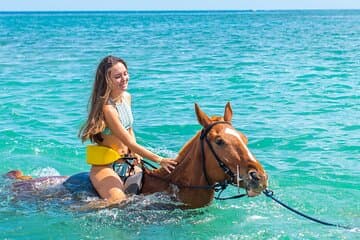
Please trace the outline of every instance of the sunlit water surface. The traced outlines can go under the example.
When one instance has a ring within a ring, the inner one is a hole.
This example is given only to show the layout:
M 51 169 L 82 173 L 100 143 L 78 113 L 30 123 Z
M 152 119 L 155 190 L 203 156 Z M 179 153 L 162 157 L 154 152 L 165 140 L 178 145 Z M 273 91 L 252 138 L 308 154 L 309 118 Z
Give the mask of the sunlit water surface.
M 68 175 L 89 170 L 89 166 L 85 163 L 84 146 L 77 137 L 77 131 L 86 118 L 86 108 L 96 67 L 102 57 L 112 54 L 122 57 L 128 62 L 131 79 L 129 90 L 133 96 L 134 126 L 138 141 L 163 156 L 174 157 L 181 148 L 200 128 L 196 120 L 193 104 L 197 102 L 209 115 L 221 115 L 226 101 L 231 101 L 234 113 L 233 125 L 248 136 L 250 149 L 265 167 L 270 178 L 270 187 L 280 199 L 301 211 L 326 221 L 352 226 L 352 230 L 327 227 L 306 220 L 291 213 L 264 196 L 239 200 L 215 201 L 208 207 L 190 211 L 168 208 L 154 208 L 157 204 L 170 201 L 161 194 L 134 197 L 131 204 L 117 208 L 94 211 L 79 211 L 70 196 L 50 199 L 16 199 L 12 193 L 10 180 L 3 178 L 0 187 L 0 239 L 152 239 L 156 237 L 165 239 L 359 239 L 360 211 L 359 165 L 360 148 L 359 99 L 360 75 L 360 11 L 272 11 L 267 12 L 195 12 L 26 13 L 0 14 L 0 117 L 1 121 L 0 136 L 1 174 L 13 169 L 21 169 L 25 174 L 35 176 Z M 238 194 L 236 189 L 228 189 L 224 195 Z

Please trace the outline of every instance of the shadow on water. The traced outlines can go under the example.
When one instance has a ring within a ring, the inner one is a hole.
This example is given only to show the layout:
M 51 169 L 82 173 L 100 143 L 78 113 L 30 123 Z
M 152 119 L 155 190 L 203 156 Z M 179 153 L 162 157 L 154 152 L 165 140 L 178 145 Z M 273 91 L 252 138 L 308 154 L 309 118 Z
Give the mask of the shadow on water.
M 146 196 L 133 196 L 126 202 L 115 207 L 88 212 L 78 212 L 77 215 L 82 218 L 86 218 L 86 223 L 91 224 L 95 222 L 101 223 L 102 226 L 113 226 L 131 228 L 138 226 L 151 225 L 160 225 L 175 224 L 196 218 L 205 213 L 206 209 L 188 210 L 183 210 L 180 208 L 182 204 L 173 200 L 172 197 L 161 193 L 158 193 Z
M 173 200 L 171 196 L 160 193 L 144 196 L 131 196 L 126 202 L 110 208 L 83 211 L 81 209 L 89 203 L 99 198 L 85 194 L 72 194 L 65 189 L 60 183 L 35 194 L 30 192 L 23 192 L 19 194 L 14 193 L 12 187 L 14 182 L 8 179 L 0 178 L 3 183 L 0 187 L 0 214 L 4 217 L 0 221 L 0 230 L 5 230 L 0 234 L 0 238 L 5 237 L 10 237 L 17 238 L 21 236 L 31 236 L 48 239 L 58 235 L 61 235 L 69 239 L 112 239 L 116 238 L 125 239 L 137 238 L 145 232 L 151 232 L 156 231 L 160 233 L 169 227 L 175 228 L 184 224 L 192 225 L 199 219 L 207 218 L 206 209 L 190 210 L 182 210 L 179 208 L 181 204 Z
M 17 182 L 7 178 L 2 177 L 0 181 L 4 182 L 0 188 L 0 204 L 3 213 L 7 211 L 10 215 L 11 212 L 26 215 L 30 215 L 41 212 L 51 215 L 71 215 L 76 219 L 80 219 L 85 220 L 84 225 L 91 225 L 95 222 L 99 223 L 103 226 L 109 225 L 127 227 L 134 224 L 138 225 L 155 224 L 159 225 L 176 223 L 203 213 L 205 209 L 195 210 L 181 210 L 183 204 L 178 202 L 171 196 L 161 193 L 157 193 L 145 196 L 141 195 L 136 195 L 130 196 L 126 202 L 104 209 L 90 209 L 85 207 L 92 202 L 100 199 L 96 196 L 92 196 L 85 192 L 71 193 L 62 185 L 64 178 L 57 178 L 44 181 L 42 186 L 40 182 L 35 186 L 31 184 L 31 188 L 24 182 L 19 181 Z M 49 188 L 49 181 L 52 183 Z M 35 187 L 37 191 L 33 191 Z

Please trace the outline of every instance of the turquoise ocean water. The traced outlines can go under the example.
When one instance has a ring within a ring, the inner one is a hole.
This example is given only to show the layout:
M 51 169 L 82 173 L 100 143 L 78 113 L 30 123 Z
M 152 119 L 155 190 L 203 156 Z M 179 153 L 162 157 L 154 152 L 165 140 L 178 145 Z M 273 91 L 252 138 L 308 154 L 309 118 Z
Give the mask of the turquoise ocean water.
M 139 200 L 136 205 L 125 209 L 110 209 L 93 212 L 77 212 L 61 201 L 14 201 L 11 196 L 10 182 L 3 178 L 0 187 L 0 239 L 152 239 L 156 237 L 163 239 L 359 239 L 360 211 L 360 50 L 360 11 L 276 11 L 254 12 L 140 12 L 0 13 L 0 174 L 16 168 L 31 176 L 68 175 L 89 170 L 84 160 L 84 146 L 77 137 L 77 133 L 86 116 L 86 108 L 97 64 L 104 55 L 114 54 L 127 60 L 131 77 L 129 89 L 133 97 L 134 127 L 139 142 L 163 156 L 175 156 L 185 142 L 200 129 L 195 117 L 193 105 L 195 101 L 210 115 L 221 115 L 226 101 L 231 101 L 234 113 L 233 124 L 248 136 L 250 149 L 263 164 L 270 177 L 270 187 L 280 199 L 301 211 L 323 220 L 358 227 L 350 231 L 322 226 L 294 215 L 264 196 L 239 200 L 215 201 L 208 207 L 192 211 L 144 210 L 145 205 L 157 201 L 157 196 L 150 196 Z M 228 189 L 225 194 L 235 194 L 238 190 Z

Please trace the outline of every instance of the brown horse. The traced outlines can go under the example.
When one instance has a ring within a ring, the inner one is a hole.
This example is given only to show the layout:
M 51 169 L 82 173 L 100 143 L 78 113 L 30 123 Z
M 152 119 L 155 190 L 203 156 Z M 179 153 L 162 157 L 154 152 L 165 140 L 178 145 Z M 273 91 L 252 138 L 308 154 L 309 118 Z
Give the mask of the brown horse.
M 252 197 L 261 193 L 267 186 L 267 176 L 262 166 L 251 153 L 247 146 L 247 138 L 233 127 L 231 123 L 232 115 L 232 110 L 229 102 L 225 107 L 225 112 L 223 117 L 216 116 L 209 117 L 195 104 L 197 118 L 203 129 L 196 134 L 191 140 L 187 142 L 180 152 L 176 160 L 178 164 L 170 174 L 162 168 L 153 170 L 144 169 L 143 185 L 141 191 L 142 194 L 151 194 L 157 192 L 164 192 L 176 197 L 177 200 L 185 204 L 186 208 L 198 208 L 209 204 L 214 196 L 215 188 L 220 186 L 224 188 L 230 184 L 237 186 L 246 190 L 248 196 Z M 7 176 L 21 180 L 17 185 L 34 190 L 33 184 L 39 186 L 39 182 L 43 182 L 46 184 L 61 183 L 68 178 L 63 176 L 55 177 L 49 177 L 29 180 L 18 171 L 10 171 Z
M 163 169 L 148 171 L 144 175 L 144 182 L 142 190 L 143 195 L 156 192 L 167 192 L 176 195 L 177 199 L 192 208 L 202 207 L 210 203 L 214 196 L 214 186 L 219 183 L 224 185 L 231 184 L 246 189 L 248 196 L 255 196 L 261 193 L 267 186 L 267 176 L 262 166 L 251 153 L 247 146 L 247 138 L 241 133 L 233 128 L 231 124 L 232 114 L 230 103 L 225 106 L 225 112 L 223 117 L 214 116 L 210 118 L 195 104 L 196 114 L 199 122 L 203 127 L 202 131 L 198 132 L 183 148 L 176 159 L 178 165 L 170 175 Z

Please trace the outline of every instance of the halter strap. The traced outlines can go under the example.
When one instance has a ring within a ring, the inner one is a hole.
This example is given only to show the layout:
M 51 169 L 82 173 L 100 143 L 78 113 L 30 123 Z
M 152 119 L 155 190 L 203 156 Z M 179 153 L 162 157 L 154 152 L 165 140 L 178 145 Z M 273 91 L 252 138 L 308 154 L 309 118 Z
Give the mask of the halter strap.
M 209 132 L 215 125 L 222 124 L 227 124 L 231 126 L 233 125 L 230 122 L 226 121 L 218 121 L 213 123 L 212 123 L 205 128 L 202 129 L 200 137 L 201 140 L 205 138 Z
M 206 169 L 205 162 L 204 140 L 204 138 L 216 160 L 219 166 L 224 172 L 224 173 L 230 177 L 230 182 L 234 182 L 235 175 L 231 170 L 218 156 L 215 151 L 207 137 L 207 135 L 214 126 L 220 124 L 227 124 L 231 126 L 233 125 L 229 122 L 225 121 L 219 121 L 211 124 L 204 128 L 203 129 L 200 136 L 201 145 L 202 163 L 203 170 L 205 177 L 206 180 L 209 186 L 210 184 L 211 186 Z M 225 185 L 225 189 L 228 184 L 226 180 L 225 179 L 225 183 L 222 185 Z

